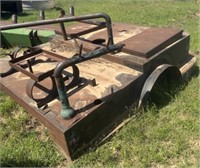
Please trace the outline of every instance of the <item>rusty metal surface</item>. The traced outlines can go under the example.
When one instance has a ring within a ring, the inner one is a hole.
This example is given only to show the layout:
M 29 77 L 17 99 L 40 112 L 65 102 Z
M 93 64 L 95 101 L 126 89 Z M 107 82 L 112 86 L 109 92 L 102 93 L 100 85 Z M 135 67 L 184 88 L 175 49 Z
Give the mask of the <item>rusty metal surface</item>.
M 65 84 L 64 82 L 63 73 L 64 69 L 69 67 L 92 59 L 97 58 L 112 52 L 120 52 L 124 45 L 123 44 L 120 44 L 116 45 L 110 45 L 105 47 L 101 47 L 92 51 L 82 54 L 82 44 L 80 48 L 79 54 L 74 55 L 71 59 L 62 61 L 62 62 L 57 65 L 54 71 L 54 77 L 56 82 L 58 94 L 59 94 L 59 98 L 61 102 L 62 105 L 61 116 L 66 119 L 71 118 L 75 115 L 75 111 L 74 110 L 70 105 L 67 97 Z M 75 74 L 73 74 L 75 80 L 77 78 L 75 85 L 76 86 L 80 84 L 82 82 L 78 82 L 81 81 L 79 76 L 75 76 Z
M 103 106 L 108 98 L 108 97 L 113 91 L 113 94 L 117 92 L 122 88 L 128 85 L 137 78 L 141 75 L 141 73 L 126 67 L 105 60 L 101 58 L 95 60 L 91 60 L 78 65 L 80 71 L 80 75 L 83 81 L 82 85 L 76 88 L 72 89 L 68 92 L 70 102 L 73 108 L 76 109 L 77 115 L 73 118 L 69 120 L 63 120 L 60 115 L 61 105 L 59 100 L 55 98 L 53 101 L 49 102 L 47 107 L 44 107 L 44 110 L 38 109 L 35 101 L 30 97 L 26 93 L 26 85 L 30 78 L 20 72 L 15 73 L 6 77 L 1 80 L 1 85 L 4 87 L 9 88 L 13 95 L 17 96 L 21 95 L 16 99 L 20 101 L 23 107 L 29 106 L 33 108 L 32 111 L 37 118 L 39 116 L 45 119 L 39 121 L 45 122 L 42 124 L 46 124 L 46 120 L 50 118 L 51 124 L 60 129 L 59 132 L 63 132 L 63 134 L 75 125 L 80 121 L 85 121 L 85 120 L 89 114 L 92 118 L 88 120 L 92 120 L 94 113 L 93 115 L 92 113 L 101 106 Z M 41 92 L 41 90 L 34 90 L 34 94 L 38 99 L 47 96 L 46 92 Z M 97 85 L 93 86 L 88 83 L 88 79 L 95 78 Z M 46 87 L 50 85 L 51 80 L 45 80 L 40 84 Z M 57 133 L 52 130 L 50 131 L 56 136 L 56 142 L 58 137 Z M 98 102 L 98 99 L 102 98 L 103 96 L 104 98 L 103 102 Z M 92 131 L 91 138 L 96 132 Z M 118 117 L 117 112 L 113 120 Z M 16 85 L 11 84 L 15 81 Z M 118 69 L 122 70 L 119 73 Z M 88 126 L 89 122 L 85 124 Z M 99 125 L 98 123 L 95 124 Z M 107 119 L 104 120 L 107 121 Z
M 140 96 L 140 93 L 146 80 L 153 70 L 164 62 L 180 68 L 189 60 L 187 46 L 189 42 L 189 36 L 180 37 L 181 31 L 177 30 L 166 29 L 166 34 L 161 38 L 150 38 L 163 32 L 164 29 L 151 29 L 148 27 L 141 27 L 133 25 L 121 24 L 116 23 L 112 25 L 114 43 L 119 43 L 124 44 L 127 51 L 123 51 L 115 53 L 111 52 L 105 52 L 101 57 L 85 61 L 80 61 L 79 64 L 74 63 L 71 67 L 64 69 L 61 76 L 63 77 L 68 99 L 70 105 L 75 111 L 75 115 L 70 119 L 66 120 L 61 117 L 60 112 L 62 108 L 55 85 L 54 70 L 58 63 L 63 61 L 64 63 L 68 60 L 72 60 L 74 56 L 77 57 L 92 52 L 99 51 L 102 47 L 106 49 L 110 44 L 106 28 L 101 28 L 94 32 L 90 32 L 90 30 L 96 30 L 94 25 L 81 23 L 77 25 L 69 26 L 66 33 L 70 33 L 77 38 L 73 39 L 64 40 L 57 36 L 47 43 L 34 48 L 33 52 L 27 53 L 20 57 L 11 60 L 9 66 L 8 59 L 0 59 L 1 72 L 6 72 L 11 66 L 19 71 L 1 77 L 0 84 L 1 88 L 6 92 L 47 127 L 54 140 L 70 158 L 74 158 L 82 149 L 86 148 L 93 139 L 108 128 L 114 128 L 116 123 L 122 122 L 124 117 L 129 115 L 125 111 L 127 106 L 137 102 Z M 144 41 L 145 35 L 148 35 L 148 45 L 133 47 L 134 39 L 138 39 L 139 42 Z M 140 56 L 135 52 L 140 50 L 143 55 Z M 34 58 L 33 62 L 26 62 Z M 155 52 L 157 55 L 152 56 Z M 20 66 L 26 64 L 28 66 Z M 181 50 L 178 54 L 177 51 Z
M 169 45 L 176 41 L 182 37 L 183 30 L 179 29 L 165 28 L 153 28 L 146 30 L 141 33 L 138 34 L 123 41 L 121 42 L 125 44 L 123 51 L 131 54 L 149 58 L 150 57 L 163 49 Z
M 60 18 L 55 19 L 51 19 L 47 20 L 39 21 L 25 23 L 21 23 L 9 25 L 0 26 L 0 30 L 7 30 L 19 28 L 23 28 L 27 27 L 36 26 L 44 25 L 55 24 L 59 23 L 61 26 L 61 28 L 62 34 L 65 40 L 67 39 L 67 36 L 64 24 L 65 22 L 82 21 L 89 19 L 89 20 L 94 19 L 104 19 L 106 23 L 107 33 L 108 45 L 114 43 L 113 40 L 112 26 L 111 19 L 106 13 L 94 13 L 96 14 L 92 14 L 77 16 L 72 16 Z
M 83 83 L 76 88 L 72 89 L 68 92 L 70 102 L 73 108 L 76 109 L 77 115 L 69 120 L 63 120 L 60 115 L 61 105 L 59 100 L 55 98 L 53 101 L 49 102 L 47 107 L 42 108 L 38 108 L 35 101 L 30 97 L 26 93 L 26 85 L 30 78 L 20 72 L 18 72 L 1 79 L 1 86 L 8 89 L 8 87 L 12 97 L 16 97 L 17 96 L 16 100 L 31 113 L 49 128 L 54 137 L 56 142 L 65 150 L 73 150 L 69 156 L 73 156 L 75 151 L 78 152 L 74 146 L 70 147 L 64 146 L 65 137 L 60 136 L 68 133 L 75 125 L 77 128 L 77 123 L 81 123 L 80 128 L 81 134 L 85 133 L 88 134 L 88 132 L 84 130 L 90 125 L 89 121 L 96 129 L 96 133 L 90 126 L 91 133 L 87 140 L 83 142 L 87 142 L 99 132 L 102 127 L 99 122 L 103 123 L 107 125 L 110 121 L 109 114 L 114 121 L 116 117 L 120 117 L 116 110 L 114 116 L 108 109 L 104 111 L 105 113 L 98 109 L 105 105 L 105 102 L 108 102 L 112 98 L 108 96 L 113 94 L 114 97 L 120 97 L 115 95 L 120 90 L 128 85 L 142 74 L 136 71 L 111 62 L 105 60 L 101 58 L 95 60 L 91 60 L 78 65 Z M 47 92 L 41 92 L 41 89 L 37 90 L 34 90 L 34 96 L 37 96 L 38 99 L 47 96 Z M 51 84 L 51 80 L 46 79 L 40 83 L 42 86 L 46 87 Z M 88 79 L 95 78 L 97 85 L 93 86 L 88 83 Z M 103 97 L 105 98 L 102 101 L 98 102 L 98 100 Z M 105 116 L 104 123 L 100 118 Z M 119 73 L 118 69 L 122 69 Z M 16 85 L 11 84 L 16 82 Z M 111 106 L 108 103 L 107 106 Z M 121 104 L 119 104 L 119 105 L 121 109 Z M 92 121 L 94 117 L 95 121 Z M 67 138 L 72 136 L 66 136 Z M 79 146 L 82 144 L 79 142 Z M 106 118 L 106 113 L 108 115 Z M 115 107 L 119 108 L 118 106 Z

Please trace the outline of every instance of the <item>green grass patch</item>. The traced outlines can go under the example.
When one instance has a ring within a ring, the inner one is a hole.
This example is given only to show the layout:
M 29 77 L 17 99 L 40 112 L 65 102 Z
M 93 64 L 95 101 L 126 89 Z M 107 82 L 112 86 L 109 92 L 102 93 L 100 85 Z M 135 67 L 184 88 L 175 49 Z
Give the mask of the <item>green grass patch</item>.
M 1 92 L 0 93 L 0 151 L 0 165 L 3 167 L 31 167 L 36 166 L 34 167 L 45 166 L 54 166 L 59 164 L 63 160 L 63 156 L 57 152 L 53 143 L 50 139 L 47 133 L 47 130 L 26 112 L 25 112 L 23 108 L 18 105 L 12 100 L 7 96 Z

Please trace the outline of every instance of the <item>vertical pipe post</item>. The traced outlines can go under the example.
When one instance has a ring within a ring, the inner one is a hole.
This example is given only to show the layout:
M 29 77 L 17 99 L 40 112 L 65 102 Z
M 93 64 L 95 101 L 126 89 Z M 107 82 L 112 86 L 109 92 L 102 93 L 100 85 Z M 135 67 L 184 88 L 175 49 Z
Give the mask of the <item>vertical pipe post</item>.
M 12 16 L 12 21 L 14 24 L 17 23 L 17 16 L 18 15 L 14 14 Z
M 66 31 L 63 21 L 62 23 L 61 21 L 60 26 L 64 40 L 67 40 L 67 38 L 68 40 Z
M 40 10 L 39 13 L 40 20 L 45 20 L 45 11 L 44 10 Z
M 71 106 L 70 106 L 68 98 L 66 94 L 66 89 L 64 83 L 64 81 L 62 75 L 58 75 L 60 76 L 56 78 L 56 81 L 57 89 L 61 103 L 62 107 L 61 112 L 60 114 L 62 118 L 67 119 L 68 119 L 72 118 L 75 114 L 75 112 Z
M 75 15 L 74 11 L 74 7 L 72 6 L 70 6 L 69 11 L 70 15 L 73 16 Z

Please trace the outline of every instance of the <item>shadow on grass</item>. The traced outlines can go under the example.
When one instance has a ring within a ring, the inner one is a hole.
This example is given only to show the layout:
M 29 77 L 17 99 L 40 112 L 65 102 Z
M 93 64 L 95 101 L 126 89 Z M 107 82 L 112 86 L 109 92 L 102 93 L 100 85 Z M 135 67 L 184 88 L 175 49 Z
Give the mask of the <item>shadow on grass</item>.
M 153 106 L 155 106 L 158 110 L 169 104 L 175 97 L 178 94 L 183 90 L 184 90 L 187 85 L 191 80 L 191 79 L 199 76 L 199 68 L 196 64 L 191 70 L 188 77 L 187 76 L 187 80 L 178 79 L 169 77 L 170 76 L 163 76 L 161 75 L 156 82 L 152 90 L 149 94 L 149 96 L 147 100 L 147 104 L 146 104 L 145 108 L 150 108 Z
M 60 7 L 55 6 L 53 9 L 57 10 L 55 11 L 59 11 L 64 10 Z
M 11 18 L 13 14 L 14 13 L 8 12 L 2 12 L 1 15 L 1 19 L 3 20 L 7 20 L 11 19 Z M 23 17 L 29 16 L 31 14 L 26 13 L 22 12 L 24 13 L 17 14 L 18 16 Z
M 28 160 L 30 159 L 24 160 L 26 159 L 22 160 L 14 160 L 14 159 L 12 160 L 2 159 L 0 165 L 0 167 L 49 167 L 49 165 L 53 164 L 49 161 L 50 162 L 44 162 L 40 160 Z

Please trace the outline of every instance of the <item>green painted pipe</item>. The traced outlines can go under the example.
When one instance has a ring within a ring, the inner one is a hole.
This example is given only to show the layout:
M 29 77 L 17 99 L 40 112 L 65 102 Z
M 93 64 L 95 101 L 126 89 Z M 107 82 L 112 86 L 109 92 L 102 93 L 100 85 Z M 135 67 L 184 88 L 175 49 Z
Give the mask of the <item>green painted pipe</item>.
M 62 107 L 61 111 L 61 115 L 64 119 L 68 119 L 72 118 L 75 114 L 75 112 L 71 106 L 70 106 L 66 91 L 64 81 L 62 75 L 63 70 L 68 67 L 79 63 L 82 62 L 99 57 L 108 53 L 117 51 L 121 50 L 124 45 L 122 44 L 118 44 L 114 45 L 109 45 L 108 47 L 100 48 L 96 50 L 86 53 L 85 53 L 82 55 L 77 55 L 68 60 L 58 63 L 54 71 L 54 76 L 56 83 L 58 92 Z

